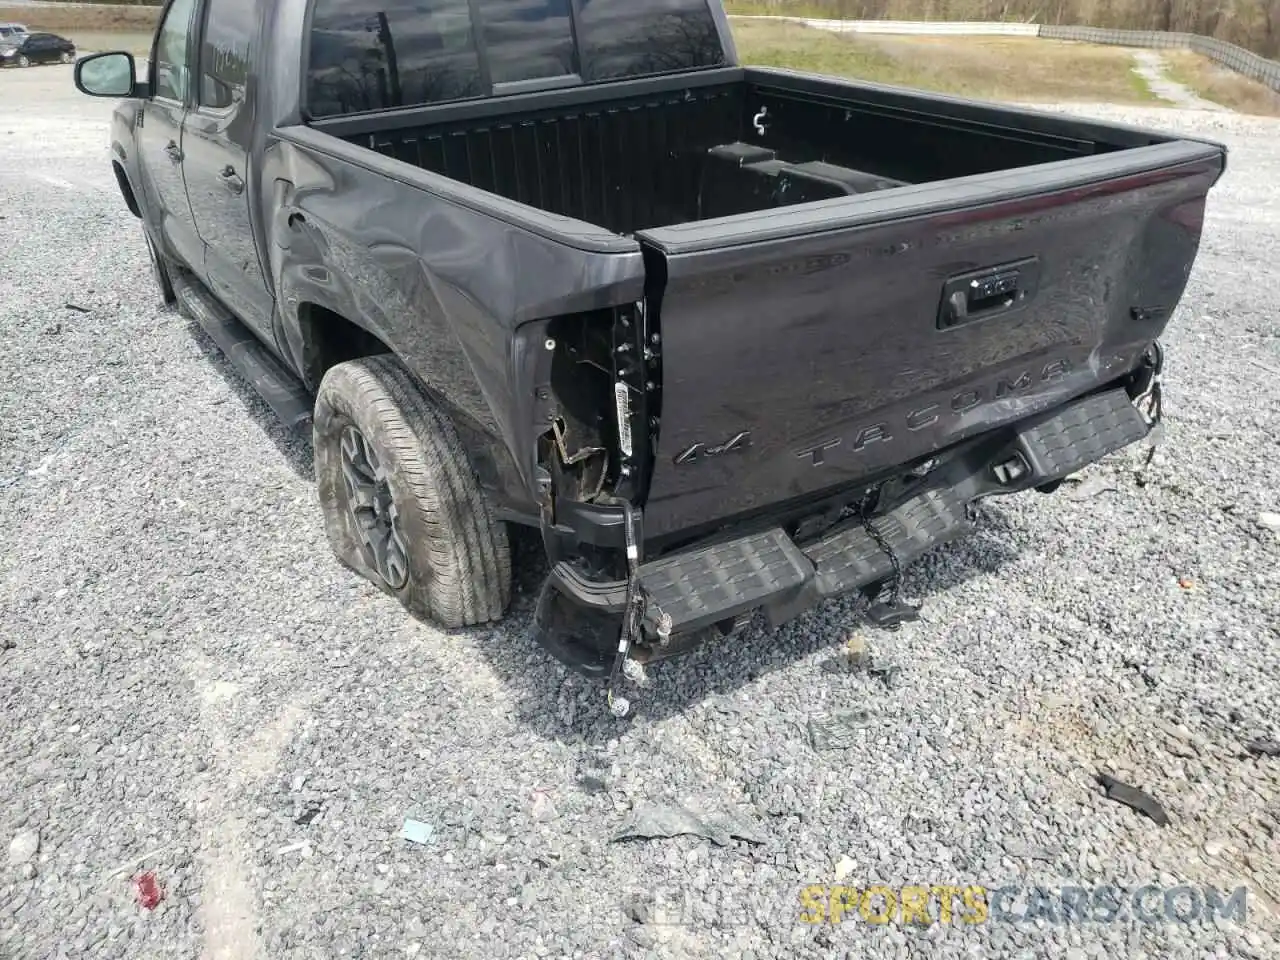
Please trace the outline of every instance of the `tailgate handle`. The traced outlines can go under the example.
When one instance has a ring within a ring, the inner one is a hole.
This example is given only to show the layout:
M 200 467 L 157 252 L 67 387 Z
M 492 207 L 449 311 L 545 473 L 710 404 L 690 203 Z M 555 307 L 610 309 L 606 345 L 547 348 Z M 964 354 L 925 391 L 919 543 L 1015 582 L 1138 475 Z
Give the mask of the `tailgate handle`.
M 952 277 L 944 284 L 938 318 L 938 327 L 944 329 L 993 316 L 1006 314 L 1024 305 L 1035 293 L 1039 277 L 1039 260 L 1033 257 L 1023 260 L 970 272 Z

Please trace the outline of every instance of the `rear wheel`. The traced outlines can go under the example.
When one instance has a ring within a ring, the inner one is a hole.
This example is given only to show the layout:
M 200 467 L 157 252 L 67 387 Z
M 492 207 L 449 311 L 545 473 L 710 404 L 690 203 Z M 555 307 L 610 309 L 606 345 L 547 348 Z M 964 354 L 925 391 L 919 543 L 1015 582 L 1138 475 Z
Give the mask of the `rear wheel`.
M 22 68 L 29 67 L 31 62 L 28 57 L 24 55 L 20 55 L 17 60 L 17 65 Z
M 60 58 L 61 63 L 66 64 L 70 64 L 73 60 L 73 55 L 69 52 L 65 51 L 61 53 Z
M 494 519 L 450 419 L 420 390 L 406 368 L 394 356 L 384 355 L 337 364 L 325 374 L 317 393 L 314 421 L 314 445 L 317 480 L 327 536 L 338 559 L 396 598 L 414 615 L 451 629 L 495 620 L 504 616 L 511 596 L 511 564 L 506 525 Z

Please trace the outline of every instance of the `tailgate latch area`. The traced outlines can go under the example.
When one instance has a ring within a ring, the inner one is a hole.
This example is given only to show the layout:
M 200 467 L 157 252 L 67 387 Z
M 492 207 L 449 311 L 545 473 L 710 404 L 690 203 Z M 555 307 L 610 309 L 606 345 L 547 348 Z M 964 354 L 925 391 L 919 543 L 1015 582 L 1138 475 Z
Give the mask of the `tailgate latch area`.
M 939 329 L 947 329 L 990 317 L 1006 314 L 1025 305 L 1034 295 L 1038 286 L 1040 267 L 1038 258 L 1031 257 L 958 275 L 947 280 L 943 287 L 937 325 Z

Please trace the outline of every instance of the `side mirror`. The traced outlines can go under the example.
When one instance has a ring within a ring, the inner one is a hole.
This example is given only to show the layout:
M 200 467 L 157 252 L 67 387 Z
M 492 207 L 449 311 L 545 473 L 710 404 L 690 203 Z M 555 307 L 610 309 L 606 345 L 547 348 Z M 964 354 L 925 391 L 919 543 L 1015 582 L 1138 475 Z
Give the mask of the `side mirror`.
M 136 82 L 135 60 L 128 52 L 109 52 L 88 56 L 78 61 L 75 66 L 74 79 L 77 89 L 90 96 L 114 98 L 128 97 L 133 95 Z

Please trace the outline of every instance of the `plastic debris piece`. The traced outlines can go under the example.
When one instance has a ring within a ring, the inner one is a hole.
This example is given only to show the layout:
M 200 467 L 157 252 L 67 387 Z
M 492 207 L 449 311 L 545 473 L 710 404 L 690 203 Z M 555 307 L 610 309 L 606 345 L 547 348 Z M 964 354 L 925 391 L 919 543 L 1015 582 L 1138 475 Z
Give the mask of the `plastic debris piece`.
M 1102 493 L 1110 491 L 1115 491 L 1119 488 L 1114 480 L 1105 476 L 1093 475 L 1074 485 L 1072 489 L 1067 493 L 1067 499 L 1074 501 L 1081 501 L 1090 499 Z
M 807 722 L 811 745 L 817 751 L 848 749 L 861 743 L 863 730 L 871 715 L 864 709 L 837 712 L 828 716 L 812 718 Z
M 1253 740 L 1246 744 L 1246 750 L 1253 756 L 1280 757 L 1280 743 L 1269 740 Z
M 164 898 L 164 890 L 159 884 L 153 872 L 147 871 L 134 878 L 133 882 L 136 890 L 137 901 L 144 908 L 148 910 L 154 910 Z
M 559 815 L 552 799 L 545 790 L 534 791 L 531 815 L 535 822 L 544 823 L 556 819 Z
M 1141 790 L 1118 780 L 1104 773 L 1098 773 L 1097 780 L 1105 788 L 1107 798 L 1128 806 L 1152 820 L 1159 826 L 1166 826 L 1169 822 L 1169 818 L 1161 805 L 1152 796 Z
M 317 801 L 311 801 L 301 806 L 299 810 L 294 817 L 294 823 L 300 825 L 308 825 L 314 821 L 320 814 L 323 808 L 321 803 Z
M 431 844 L 435 835 L 435 829 L 433 825 L 412 819 L 405 819 L 400 837 L 410 842 L 422 845 Z
M 73 302 L 66 302 L 65 308 L 73 311 L 86 314 L 91 312 L 90 308 L 82 306 Z
M 1185 590 L 1191 590 L 1195 588 L 1196 584 L 1192 578 L 1182 577 L 1178 579 L 1178 586 Z
M 882 681 L 886 688 L 892 688 L 900 671 L 900 667 L 892 663 L 877 663 L 869 668 L 869 673 Z
M 626 839 L 664 839 L 684 835 L 700 836 L 720 846 L 727 846 L 734 837 L 754 844 L 763 844 L 765 840 L 749 826 L 731 815 L 722 813 L 699 813 L 679 805 L 643 803 L 634 808 L 626 823 L 611 837 L 614 842 Z

